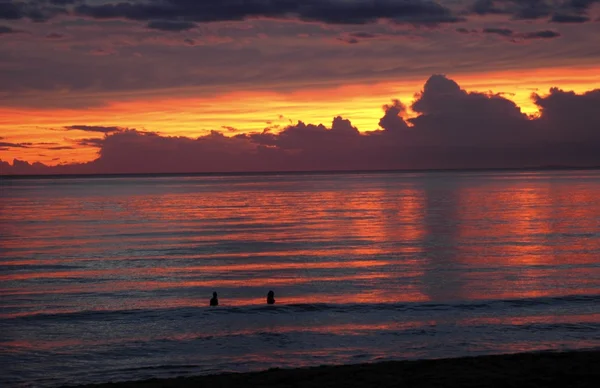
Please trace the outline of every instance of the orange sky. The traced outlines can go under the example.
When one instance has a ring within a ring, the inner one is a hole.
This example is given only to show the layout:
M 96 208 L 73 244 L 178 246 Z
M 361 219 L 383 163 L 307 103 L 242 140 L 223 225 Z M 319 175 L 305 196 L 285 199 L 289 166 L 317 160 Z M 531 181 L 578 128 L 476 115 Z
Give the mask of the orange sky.
M 396 97 L 406 104 L 412 101 L 414 93 L 422 89 L 425 79 L 415 78 L 393 82 L 349 85 L 341 87 L 299 90 L 291 93 L 259 92 L 248 91 L 193 98 L 194 90 L 171 90 L 171 96 L 163 91 L 150 99 L 133 96 L 117 99 L 105 106 L 82 109 L 46 109 L 0 108 L 0 132 L 4 142 L 16 143 L 39 142 L 56 143 L 51 147 L 73 147 L 73 149 L 54 150 L 35 148 L 12 148 L 0 151 L 0 160 L 11 161 L 16 158 L 30 162 L 41 162 L 48 165 L 90 161 L 97 157 L 97 148 L 77 146 L 74 141 L 86 138 L 101 138 L 104 134 L 79 131 L 63 131 L 63 127 L 72 125 L 115 126 L 158 132 L 164 135 L 186 136 L 194 138 L 205 134 L 211 130 L 218 130 L 227 135 L 253 131 L 261 131 L 266 127 L 278 125 L 282 128 L 299 120 L 309 123 L 329 125 L 334 116 L 340 115 L 350 120 L 360 131 L 377 130 L 379 120 L 383 114 L 381 106 Z M 558 86 L 563 89 L 582 92 L 600 87 L 600 67 L 586 68 L 559 68 L 472 74 L 447 74 L 467 90 L 474 91 L 503 93 L 519 105 L 525 113 L 534 114 L 538 110 L 529 98 L 532 92 L 546 94 L 551 87 Z M 222 127 L 233 127 L 238 131 L 230 131 Z

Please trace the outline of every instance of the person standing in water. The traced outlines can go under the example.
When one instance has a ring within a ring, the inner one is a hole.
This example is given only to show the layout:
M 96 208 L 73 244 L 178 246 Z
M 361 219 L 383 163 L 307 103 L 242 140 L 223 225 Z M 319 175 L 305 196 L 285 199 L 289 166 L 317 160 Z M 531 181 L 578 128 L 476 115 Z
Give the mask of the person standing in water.
M 213 296 L 210 300 L 210 306 L 218 306 L 219 303 L 218 302 L 217 293 L 215 292 L 213 292 Z
M 267 299 L 267 304 L 271 305 L 275 303 L 274 294 L 274 293 L 272 290 L 268 292 Z

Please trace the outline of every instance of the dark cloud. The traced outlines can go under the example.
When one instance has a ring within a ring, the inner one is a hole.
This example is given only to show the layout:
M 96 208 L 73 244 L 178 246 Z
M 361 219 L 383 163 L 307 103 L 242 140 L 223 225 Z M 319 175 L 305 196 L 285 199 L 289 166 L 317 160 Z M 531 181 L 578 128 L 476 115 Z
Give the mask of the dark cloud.
M 600 0 L 475 0 L 471 6 L 469 12 L 480 15 L 486 15 L 503 14 L 512 16 L 515 19 L 533 20 L 535 19 L 548 18 L 552 21 L 560 23 L 571 23 L 584 22 L 589 20 L 587 15 L 593 4 L 600 2 Z
M 147 28 L 165 31 L 171 31 L 175 32 L 186 31 L 197 27 L 196 23 L 191 22 L 181 21 L 175 21 L 159 20 L 157 21 L 151 21 L 147 24 Z
M 40 149 L 55 150 L 74 149 L 73 147 L 67 146 L 59 146 L 58 143 L 50 142 L 39 142 L 35 143 L 29 142 L 14 143 L 10 142 L 0 142 L 0 147 L 4 149 L 13 148 L 33 148 Z
M 558 32 L 550 30 L 545 30 L 529 32 L 518 33 L 510 29 L 502 28 L 486 28 L 482 30 L 482 33 L 487 34 L 495 34 L 504 37 L 511 38 L 511 41 L 523 40 L 542 39 L 549 39 L 556 38 L 562 36 Z
M 235 0 L 222 0 L 218 2 L 189 0 L 152 0 L 147 2 L 124 2 L 94 5 L 83 4 L 75 8 L 75 14 L 99 19 L 122 18 L 141 21 L 158 20 L 184 22 L 205 22 L 234 21 L 259 17 L 302 20 L 334 24 L 364 24 L 374 22 L 380 19 L 387 19 L 397 23 L 422 24 L 436 24 L 461 20 L 451 10 L 432 0 L 360 0 L 348 1 L 326 0 L 249 0 L 242 2 Z
M 29 148 L 31 145 L 31 143 L 18 143 L 4 142 L 0 142 L 0 147 L 7 148 Z
M 589 17 L 581 15 L 563 14 L 554 14 L 551 19 L 552 22 L 559 23 L 582 23 L 587 22 L 591 19 Z
M 406 111 L 406 107 L 398 100 L 393 100 L 392 104 L 382 106 L 385 113 L 383 117 L 379 120 L 379 126 L 385 130 L 392 131 L 404 130 L 408 129 L 408 126 L 402 117 L 402 116 Z
M 379 34 L 377 34 L 366 32 L 354 32 L 349 34 L 349 36 L 356 38 L 363 39 L 370 39 L 379 37 Z
M 89 132 L 109 133 L 121 131 L 123 130 L 123 128 L 114 126 L 99 126 L 79 125 L 74 125 L 70 126 L 67 126 L 63 128 L 66 130 L 77 130 Z
M 588 144 L 600 146 L 600 114 L 598 110 L 600 106 L 600 90 L 595 90 L 582 94 L 577 94 L 571 91 L 564 91 L 554 87 L 547 96 L 541 96 L 537 93 L 533 94 L 533 100 L 540 109 L 542 115 L 535 122 L 540 132 L 543 131 L 546 136 L 545 141 Z
M 11 165 L 0 161 L 3 173 L 132 173 L 323 170 L 524 167 L 555 165 L 600 166 L 600 89 L 581 94 L 553 88 L 545 97 L 535 93 L 532 98 L 540 109 L 540 117 L 529 117 L 521 112 L 520 108 L 501 94 L 472 92 L 465 91 L 454 81 L 442 75 L 431 76 L 410 107 L 417 117 L 407 118 L 407 106 L 396 100 L 383 107 L 384 113 L 379 123 L 380 129 L 361 134 L 348 120 L 336 116 L 330 127 L 299 122 L 276 133 L 265 131 L 227 137 L 216 131 L 196 139 L 161 136 L 157 134 L 126 129 L 105 134 L 104 139 L 83 139 L 78 144 L 99 146 L 99 158 L 89 163 L 47 167 L 41 164 L 31 164 L 17 160 Z
M 220 128 L 227 130 L 229 132 L 236 132 L 239 130 L 234 127 L 228 126 L 223 126 Z
M 96 147 L 101 148 L 104 143 L 104 138 L 84 138 L 86 139 L 81 139 L 76 141 L 77 144 L 81 146 L 94 147 Z
M 352 32 L 338 38 L 338 40 L 342 41 L 349 44 L 356 44 L 363 40 L 370 40 L 380 38 L 384 35 L 379 34 L 361 31 L 357 32 Z
M 412 109 L 418 116 L 409 120 L 412 125 L 410 131 L 415 138 L 413 142 L 422 145 L 441 147 L 446 146 L 490 147 L 506 146 L 518 138 L 520 142 L 528 141 L 525 128 L 528 121 L 526 116 L 515 103 L 499 95 L 473 92 L 468 92 L 460 88 L 456 82 L 440 75 L 434 75 L 426 83 L 423 90 L 413 104 Z
M 63 39 L 65 36 L 65 35 L 58 33 L 50 33 L 46 35 L 46 39 L 50 39 L 55 40 Z
M 472 12 L 479 15 L 500 14 L 505 14 L 510 15 L 517 19 L 536 19 L 549 16 L 552 10 L 552 7 L 547 0 L 478 0 L 473 3 L 471 10 Z
M 523 39 L 549 39 L 556 38 L 561 36 L 559 32 L 548 30 L 542 30 L 544 31 L 540 31 L 525 33 L 524 33 L 519 36 Z
M 344 38 L 339 38 L 337 39 L 345 43 L 350 44 L 356 44 L 360 42 L 358 39 L 354 38 L 350 38 L 342 37 Z
M 17 33 L 21 32 L 21 31 L 13 29 L 13 28 L 6 26 L 4 26 L 0 25 L 0 35 L 7 34 Z
M 513 30 L 502 28 L 486 28 L 481 31 L 484 33 L 501 35 L 502 36 L 513 36 L 514 32 Z
M 62 14 L 67 14 L 68 12 L 65 6 L 74 3 L 74 1 L 46 0 L 25 0 L 21 1 L 3 0 L 0 3 L 0 19 L 10 20 L 29 19 L 38 22 L 43 22 L 55 16 Z

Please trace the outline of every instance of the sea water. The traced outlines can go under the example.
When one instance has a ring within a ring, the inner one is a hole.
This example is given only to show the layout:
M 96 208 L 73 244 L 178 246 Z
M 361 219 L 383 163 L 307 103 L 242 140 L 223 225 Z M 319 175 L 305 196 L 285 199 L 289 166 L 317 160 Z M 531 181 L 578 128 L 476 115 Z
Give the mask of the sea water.
M 0 179 L 0 386 L 51 386 L 289 367 L 534 351 L 600 348 L 600 170 L 564 171 L 506 171 L 472 172 L 274 174 Z M 219 307 L 207 306 L 213 292 L 218 292 Z M 276 305 L 266 305 L 267 291 L 274 290 Z

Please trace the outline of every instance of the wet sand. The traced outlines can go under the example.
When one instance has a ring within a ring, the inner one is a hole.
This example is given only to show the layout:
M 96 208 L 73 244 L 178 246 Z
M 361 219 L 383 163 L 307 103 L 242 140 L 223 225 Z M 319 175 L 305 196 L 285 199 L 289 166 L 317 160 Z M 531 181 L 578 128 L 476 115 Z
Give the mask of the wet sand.
M 294 369 L 272 369 L 264 372 L 244 373 L 231 373 L 216 375 L 162 379 L 95 385 L 92 387 L 122 387 L 126 388 L 153 387 L 267 387 L 272 388 L 295 387 L 337 387 L 341 388 L 366 387 L 504 387 L 600 387 L 600 350 L 590 351 L 564 352 L 559 353 L 547 352 L 432 360 L 385 362 L 369 364 L 338 366 L 328 366 Z

